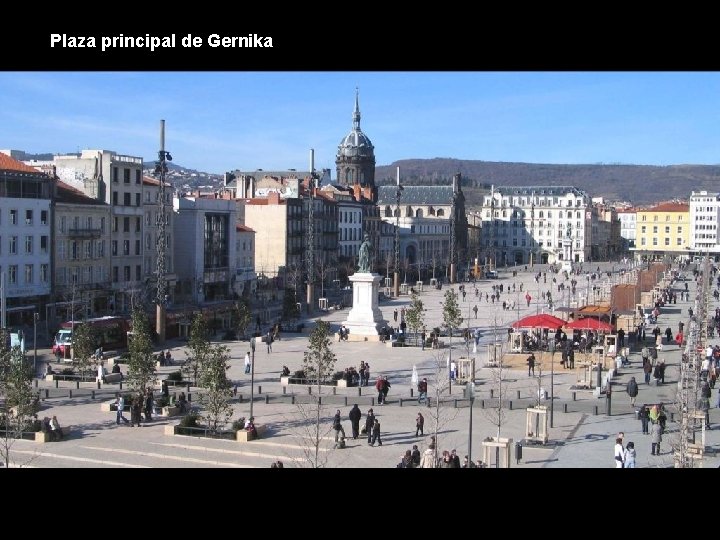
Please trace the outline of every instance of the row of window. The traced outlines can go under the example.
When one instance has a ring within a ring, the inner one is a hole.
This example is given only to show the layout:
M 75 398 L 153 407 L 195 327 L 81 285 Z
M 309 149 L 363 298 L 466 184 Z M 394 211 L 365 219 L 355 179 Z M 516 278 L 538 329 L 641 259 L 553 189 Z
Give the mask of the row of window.
M 19 236 L 9 236 L 7 255 L 17 255 L 18 253 Z M 33 254 L 34 236 L 25 236 L 24 248 L 24 253 L 29 255 Z M 48 254 L 49 236 L 42 235 L 44 236 L 40 236 L 40 254 Z M 0 256 L 2 253 L 2 238 L 0 235 Z
M 666 214 L 665 217 L 665 221 L 672 221 L 672 215 L 670 214 Z M 677 221 L 683 221 L 683 216 L 680 212 L 677 215 Z M 642 215 L 640 221 L 648 221 L 647 219 L 648 215 Z M 654 215 L 652 221 L 656 222 L 660 220 L 659 219 L 658 215 Z
M 492 243 L 488 240 L 484 240 L 483 245 L 486 247 L 492 246 L 497 247 L 508 247 L 507 240 L 503 240 L 500 242 L 495 239 Z M 520 243 L 518 244 L 518 239 L 512 239 L 512 246 L 516 247 L 519 245 L 521 247 L 527 247 L 526 239 L 521 239 Z M 544 240 L 538 240 L 537 243 L 539 247 L 543 247 L 547 246 L 549 248 L 553 247 L 552 241 L 548 240 L 546 245 Z M 575 249 L 582 249 L 580 242 L 575 242 Z M 558 241 L 555 247 L 559 248 L 563 248 L 562 242 Z M 501 243 L 502 246 L 498 245 Z
M 8 213 L 9 213 L 9 225 L 19 225 L 19 218 L 20 212 L 16 209 L 10 209 Z M 24 211 L 25 217 L 25 225 L 33 225 L 34 221 L 34 211 L 31 209 L 27 209 Z M 48 210 L 40 210 L 40 225 L 48 225 Z M 2 214 L 0 210 L 0 225 L 2 225 Z
M 354 228 L 350 229 L 340 229 L 340 241 L 358 241 L 362 239 L 362 229 L 358 228 Z
M 670 246 L 671 244 L 671 239 L 669 238 L 665 238 L 664 241 L 664 245 L 666 246 Z M 676 245 L 679 246 L 683 245 L 683 239 L 681 238 L 677 238 L 676 241 Z M 655 246 L 659 245 L 658 243 L 658 239 L 659 238 L 655 237 L 652 240 L 652 245 Z M 646 238 L 641 238 L 641 240 L 640 245 L 643 246 L 647 245 L 646 240 Z
M 7 268 L 7 281 L 9 285 L 17 285 L 21 284 L 26 285 L 31 285 L 35 284 L 35 264 L 26 264 L 23 266 L 24 274 L 24 279 L 22 283 L 20 283 L 20 265 L 9 265 Z M 49 274 L 49 264 L 39 264 L 39 283 L 44 284 L 48 284 Z M 2 268 L 0 265 L 0 275 L 2 272 Z
M 73 216 L 70 229 L 72 231 L 78 231 L 84 229 L 89 231 L 94 230 L 100 230 L 101 233 L 104 233 L 106 224 L 105 217 L 100 217 L 96 222 L 92 216 L 88 216 L 83 220 L 78 216 Z M 61 216 L 59 220 L 59 228 L 61 233 L 67 233 L 67 220 L 66 216 Z M 97 223 L 97 227 L 93 226 Z
M 94 266 L 83 266 L 82 268 L 78 267 L 68 268 L 60 267 L 55 270 L 55 285 L 78 284 L 87 284 L 108 282 L 108 275 L 106 267 L 102 266 L 92 267 Z
M 339 223 L 361 223 L 361 212 L 350 212 L 340 211 L 339 214 Z
M 666 234 L 670 234 L 671 230 L 671 226 L 665 226 L 665 232 Z M 646 226 L 641 226 L 641 233 L 644 234 L 648 231 Z M 653 230 L 652 232 L 656 234 L 658 233 L 658 226 L 653 226 Z M 682 234 L 682 226 L 678 226 L 677 228 L 677 232 L 678 234 Z
M 511 206 L 530 207 L 534 205 L 536 206 L 549 207 L 561 207 L 569 208 L 574 206 L 579 207 L 583 205 L 584 201 L 581 197 L 575 200 L 571 199 L 562 200 L 557 197 L 547 199 L 540 197 L 521 198 L 513 197 L 511 203 L 509 198 L 502 197 L 499 206 L 504 207 Z M 492 197 L 485 197 L 483 206 L 492 206 Z
M 127 168 L 123 168 L 123 184 L 131 184 L 131 169 Z M 113 183 L 119 183 L 119 167 L 113 167 L 112 172 L 112 179 Z M 140 169 L 135 169 L 135 185 L 141 185 L 142 172 Z

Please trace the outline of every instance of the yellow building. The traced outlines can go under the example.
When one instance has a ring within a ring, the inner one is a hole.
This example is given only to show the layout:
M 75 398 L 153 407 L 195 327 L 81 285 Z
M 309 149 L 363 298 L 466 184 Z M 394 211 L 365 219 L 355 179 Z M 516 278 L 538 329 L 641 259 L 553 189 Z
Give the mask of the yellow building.
M 637 211 L 636 224 L 636 234 L 635 251 L 658 255 L 666 254 L 675 255 L 688 253 L 690 234 L 690 217 L 689 204 L 677 203 L 663 203 L 649 209 Z

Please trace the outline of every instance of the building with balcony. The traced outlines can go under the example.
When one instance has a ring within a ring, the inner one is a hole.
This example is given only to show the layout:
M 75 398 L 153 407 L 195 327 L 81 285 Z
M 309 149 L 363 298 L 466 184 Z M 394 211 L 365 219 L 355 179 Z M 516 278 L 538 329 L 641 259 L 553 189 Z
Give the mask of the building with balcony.
M 720 252 L 720 239 L 718 236 L 718 223 L 720 223 L 720 194 L 706 191 L 693 191 L 691 195 L 689 203 L 690 213 L 690 231 L 689 246 L 691 251 L 698 254 L 703 253 L 709 253 L 717 256 Z
M 646 258 L 650 259 L 660 257 L 664 255 L 688 255 L 690 246 L 690 206 L 686 203 L 670 202 L 657 205 L 651 208 L 637 211 L 636 226 L 636 243 L 635 252 L 637 258 Z

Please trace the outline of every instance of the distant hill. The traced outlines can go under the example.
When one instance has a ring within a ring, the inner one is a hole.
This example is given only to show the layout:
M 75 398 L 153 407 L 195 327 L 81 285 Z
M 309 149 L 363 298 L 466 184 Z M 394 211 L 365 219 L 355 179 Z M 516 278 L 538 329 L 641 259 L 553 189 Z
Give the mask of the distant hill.
M 588 192 L 592 196 L 601 196 L 612 201 L 628 201 L 634 204 L 646 204 L 675 198 L 688 199 L 692 190 L 720 191 L 720 165 L 683 165 L 661 166 L 604 164 L 570 165 L 494 162 L 445 158 L 411 159 L 397 161 L 391 164 L 376 167 L 376 184 L 381 185 L 395 182 L 396 167 L 400 166 L 402 182 L 406 184 L 423 185 L 445 184 L 451 181 L 453 174 L 460 172 L 463 177 L 463 189 L 466 193 L 467 205 L 471 207 L 478 205 L 481 194 L 492 185 L 498 186 L 517 185 L 573 185 Z

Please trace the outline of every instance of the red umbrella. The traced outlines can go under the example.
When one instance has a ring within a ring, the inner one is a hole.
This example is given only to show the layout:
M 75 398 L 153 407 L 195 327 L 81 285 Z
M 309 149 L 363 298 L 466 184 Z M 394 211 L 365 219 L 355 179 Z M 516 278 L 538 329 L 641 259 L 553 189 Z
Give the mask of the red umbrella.
M 613 330 L 612 326 L 609 323 L 603 322 L 595 318 L 589 317 L 576 320 L 566 325 L 566 328 L 570 329 L 587 330 L 592 330 L 606 332 L 612 332 Z
M 512 328 L 541 328 L 556 329 L 565 325 L 565 321 L 557 317 L 547 314 L 540 314 L 538 315 L 530 315 L 519 320 L 512 324 Z

